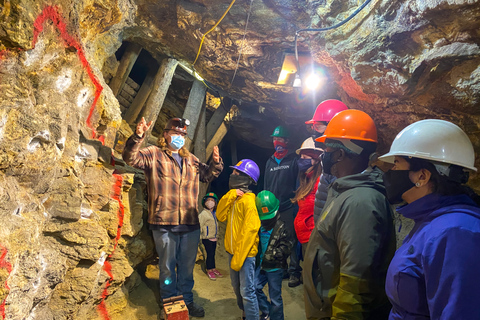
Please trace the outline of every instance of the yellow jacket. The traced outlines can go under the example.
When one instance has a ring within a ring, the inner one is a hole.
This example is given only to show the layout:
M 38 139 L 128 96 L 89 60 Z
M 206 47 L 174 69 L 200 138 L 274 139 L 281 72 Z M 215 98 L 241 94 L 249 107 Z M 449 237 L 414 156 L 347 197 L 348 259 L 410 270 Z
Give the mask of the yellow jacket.
M 232 189 L 219 200 L 216 214 L 219 221 L 223 222 L 227 220 L 227 225 L 225 237 L 225 247 L 226 251 L 233 255 L 231 262 L 231 268 L 236 271 L 240 271 L 246 258 L 257 256 L 259 239 L 258 233 L 260 226 L 260 222 L 255 203 L 255 193 L 246 193 L 241 197 L 237 198 L 236 189 Z

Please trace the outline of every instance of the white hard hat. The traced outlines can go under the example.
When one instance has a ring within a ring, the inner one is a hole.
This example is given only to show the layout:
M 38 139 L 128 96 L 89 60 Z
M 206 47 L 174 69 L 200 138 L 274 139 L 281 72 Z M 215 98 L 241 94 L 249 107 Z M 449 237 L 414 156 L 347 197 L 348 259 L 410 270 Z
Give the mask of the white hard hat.
M 296 150 L 296 153 L 299 154 L 303 150 L 311 150 L 316 151 L 322 153 L 324 150 L 320 148 L 315 146 L 315 142 L 312 137 L 309 137 L 303 142 L 300 148 Z
M 478 170 L 474 167 L 475 157 L 474 149 L 470 140 L 463 130 L 456 125 L 447 121 L 435 119 L 429 119 L 416 122 L 403 129 L 396 137 L 391 145 L 390 152 L 378 158 L 389 163 L 394 163 L 394 156 L 402 156 L 418 158 L 432 161 L 441 166 L 441 164 L 453 164 L 471 170 L 476 171 Z

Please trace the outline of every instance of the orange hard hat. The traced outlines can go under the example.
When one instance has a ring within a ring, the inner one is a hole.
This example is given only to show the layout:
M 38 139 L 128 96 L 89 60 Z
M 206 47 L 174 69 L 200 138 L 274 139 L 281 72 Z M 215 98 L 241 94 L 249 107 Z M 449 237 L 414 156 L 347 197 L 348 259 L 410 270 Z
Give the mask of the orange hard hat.
M 315 140 L 324 144 L 326 139 L 333 139 L 340 140 L 349 139 L 373 142 L 377 143 L 377 130 L 373 120 L 368 114 L 362 111 L 353 109 L 349 109 L 338 113 L 333 117 L 327 126 L 323 136 L 321 136 Z

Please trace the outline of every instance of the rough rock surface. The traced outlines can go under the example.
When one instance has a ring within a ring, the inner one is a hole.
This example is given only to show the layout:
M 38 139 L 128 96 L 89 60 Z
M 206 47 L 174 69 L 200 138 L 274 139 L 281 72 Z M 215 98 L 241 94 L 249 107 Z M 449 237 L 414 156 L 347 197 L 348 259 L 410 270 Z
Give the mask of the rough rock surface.
M 141 173 L 112 158 L 112 151 L 121 152 L 123 146 L 115 144 L 116 139 L 124 140 L 132 131 L 122 120 L 119 104 L 107 84 L 119 66 L 115 54 L 125 40 L 139 44 L 156 60 L 171 56 L 188 64 L 193 63 L 202 37 L 224 13 L 229 1 L 220 0 L 162 1 L 142 0 L 58 0 L 53 7 L 50 1 L 2 0 L 0 8 L 0 220 L 0 316 L 9 319 L 92 319 L 115 313 L 126 305 L 128 294 L 125 282 L 133 273 L 132 282 L 139 278 L 133 269 L 152 253 L 153 245 L 144 227 L 144 181 Z M 394 136 L 405 126 L 419 119 L 438 118 L 453 121 L 465 130 L 479 153 L 480 95 L 480 5 L 476 0 L 373 0 L 355 17 L 340 28 L 322 33 L 302 32 L 299 37 L 299 51 L 311 53 L 318 68 L 323 68 L 327 83 L 316 92 L 294 91 L 291 87 L 276 85 L 285 51 L 292 52 L 295 31 L 302 28 L 332 26 L 349 16 L 363 1 L 284 0 L 242 1 L 238 0 L 216 29 L 207 35 L 195 67 L 213 88 L 209 93 L 232 98 L 237 110 L 231 124 L 238 136 L 261 146 L 269 145 L 269 135 L 276 125 L 283 123 L 300 136 L 306 134 L 303 122 L 309 118 L 317 104 L 326 98 L 339 98 L 352 108 L 364 110 L 374 118 L 379 129 L 380 151 L 386 151 Z M 177 114 L 184 106 L 187 81 L 173 80 L 176 87 L 166 100 L 171 114 Z M 480 186 L 477 174 L 472 180 L 472 186 Z M 244 42 L 245 28 L 249 11 L 249 22 Z

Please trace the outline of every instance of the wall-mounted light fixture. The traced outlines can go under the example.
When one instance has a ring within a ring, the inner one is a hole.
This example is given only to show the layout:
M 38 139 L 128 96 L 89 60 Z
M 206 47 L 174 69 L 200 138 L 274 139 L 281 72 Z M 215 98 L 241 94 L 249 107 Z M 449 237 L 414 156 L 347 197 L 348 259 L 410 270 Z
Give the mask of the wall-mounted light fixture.
M 309 91 L 316 90 L 321 85 L 326 82 L 326 78 L 324 70 L 319 65 L 315 64 L 311 55 L 307 53 L 302 53 L 298 54 L 298 63 L 295 54 L 291 53 L 285 53 L 282 68 L 277 83 L 283 85 L 290 85 L 296 88 L 302 88 Z
M 306 53 L 300 53 L 298 56 L 298 64 L 294 53 L 285 53 L 284 56 L 282 67 L 277 83 L 281 85 L 293 85 L 293 87 L 300 87 L 302 81 L 303 75 L 301 75 L 302 71 L 308 66 L 313 64 L 313 59 L 310 54 Z M 301 69 L 299 73 L 298 68 L 299 64 Z

